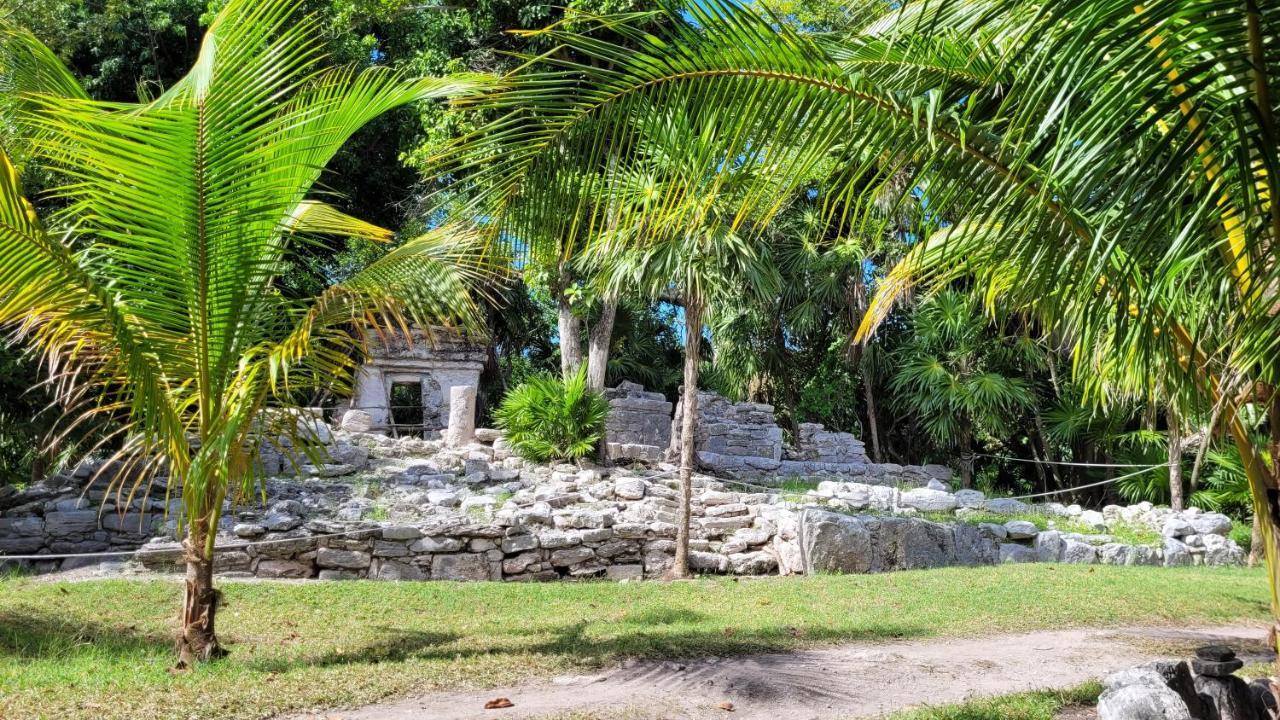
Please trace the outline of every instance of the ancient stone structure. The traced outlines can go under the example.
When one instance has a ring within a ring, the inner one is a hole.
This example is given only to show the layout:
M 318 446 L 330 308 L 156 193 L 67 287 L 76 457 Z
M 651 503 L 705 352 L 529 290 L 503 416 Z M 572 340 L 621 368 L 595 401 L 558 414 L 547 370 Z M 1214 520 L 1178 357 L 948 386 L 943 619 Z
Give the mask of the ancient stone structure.
M 548 580 L 563 577 L 651 578 L 665 571 L 673 558 L 678 489 L 674 466 L 604 468 L 529 464 L 512 455 L 497 430 L 476 429 L 475 442 L 451 448 L 442 441 L 334 429 L 308 412 L 298 416 L 313 432 L 320 451 L 347 461 L 304 466 L 301 477 L 284 475 L 266 480 L 266 503 L 225 507 L 217 543 L 218 572 L 274 577 L 323 578 Z M 1095 511 L 1053 503 L 1031 506 L 1014 499 L 988 499 L 976 490 L 949 491 L 937 478 L 914 490 L 867 475 L 858 481 L 824 480 L 803 496 L 762 491 L 720 478 L 695 473 L 692 506 L 692 565 L 697 572 L 755 575 L 824 572 L 878 572 L 912 568 L 1021 562 L 1169 565 L 1242 563 L 1245 553 L 1229 539 L 1230 518 L 1193 509 L 1178 512 L 1144 503 Z M 98 467 L 88 464 L 20 492 L 0 487 L 0 553 L 7 556 L 131 550 L 155 535 L 136 555 L 147 568 L 172 569 L 182 557 L 174 536 L 179 504 L 163 500 L 163 486 L 121 508 L 105 491 L 110 467 L 85 491 Z M 41 572 L 90 561 L 49 559 L 10 561 Z M 1155 543 L 1120 544 L 1111 533 L 1143 528 Z M 1015 515 L 1001 524 L 967 519 L 977 513 Z M 1034 509 L 1040 525 L 1025 520 Z
M 608 457 L 613 460 L 637 459 L 652 462 L 660 461 L 670 445 L 672 406 L 661 393 L 647 391 L 639 384 L 624 381 L 615 388 L 604 390 L 609 403 L 609 411 L 606 423 L 606 438 Z
M 447 427 L 452 387 L 465 385 L 476 386 L 486 358 L 485 348 L 470 343 L 451 331 L 434 327 L 428 334 L 415 328 L 409 340 L 401 334 L 388 335 L 384 341 L 375 339 L 370 345 L 370 358 L 358 372 L 349 408 L 368 413 L 370 430 L 383 430 L 398 434 L 430 435 Z
M 695 432 L 695 451 L 700 466 L 719 472 L 735 472 L 747 474 L 776 472 L 781 466 L 783 446 L 783 430 L 775 424 L 772 405 L 757 403 L 735 403 L 714 392 L 698 392 L 698 420 Z M 677 404 L 672 425 L 672 456 L 678 457 L 679 446 L 681 405 Z

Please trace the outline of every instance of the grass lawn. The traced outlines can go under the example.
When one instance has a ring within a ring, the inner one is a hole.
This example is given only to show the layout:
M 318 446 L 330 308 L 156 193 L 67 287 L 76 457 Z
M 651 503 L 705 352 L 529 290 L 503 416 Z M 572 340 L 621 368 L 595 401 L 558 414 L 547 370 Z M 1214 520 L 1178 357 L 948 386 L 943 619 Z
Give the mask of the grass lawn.
M 0 718 L 249 718 L 291 709 L 363 703 L 394 695 L 444 688 L 503 684 L 563 671 L 578 671 L 627 657 L 721 655 L 847 641 L 962 635 L 1061 627 L 1180 622 L 1223 623 L 1266 619 L 1268 595 L 1262 570 L 1044 565 L 1018 565 L 865 575 L 741 580 L 719 578 L 672 584 L 587 582 L 547 584 L 322 582 L 284 583 L 222 583 L 227 602 L 219 615 L 220 635 L 233 654 L 185 676 L 168 674 L 180 585 L 170 581 L 104 581 L 60 583 L 18 578 L 0 581 Z

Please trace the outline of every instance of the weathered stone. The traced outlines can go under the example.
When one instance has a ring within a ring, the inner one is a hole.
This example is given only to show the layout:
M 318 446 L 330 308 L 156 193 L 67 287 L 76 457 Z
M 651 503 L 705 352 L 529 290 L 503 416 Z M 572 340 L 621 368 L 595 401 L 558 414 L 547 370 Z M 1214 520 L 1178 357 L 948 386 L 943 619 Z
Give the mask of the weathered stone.
M 449 537 L 424 537 L 410 544 L 410 550 L 414 553 L 444 553 L 455 552 L 461 549 L 463 545 L 463 541 L 457 538 Z
M 366 411 L 355 409 L 351 409 L 344 412 L 339 422 L 339 428 L 347 432 L 362 433 L 368 432 L 373 429 L 374 424 L 372 416 Z
M 615 495 L 620 498 L 626 500 L 638 500 L 643 498 L 645 494 L 645 483 L 643 479 L 637 478 L 619 478 L 615 480 L 613 490 Z
M 244 538 L 255 538 L 268 532 L 265 527 L 259 524 L 239 523 L 234 526 L 232 531 L 237 537 Z
M 1232 520 L 1227 516 L 1220 513 L 1204 513 L 1192 518 L 1190 522 L 1196 533 L 1202 535 L 1211 535 L 1228 536 L 1232 527 Z
M 1102 532 L 1107 530 L 1107 525 L 1105 517 L 1102 513 L 1092 510 L 1085 510 L 1079 515 L 1078 520 L 1096 531 Z
M 644 568 L 641 564 L 626 564 L 624 565 L 611 565 L 606 568 L 606 577 L 611 580 L 638 580 L 643 578 Z
M 959 505 L 955 496 L 947 492 L 925 488 L 917 488 L 902 493 L 899 498 L 900 505 L 913 508 L 922 512 L 948 512 L 953 510 Z
M 475 441 L 475 419 L 476 385 L 459 385 L 450 388 L 450 398 L 447 430 L 445 436 L 446 444 L 451 447 L 459 447 Z
M 964 508 L 978 509 L 983 507 L 985 503 L 985 496 L 981 491 L 970 489 L 963 489 L 955 491 L 954 496 L 959 507 Z
M 372 554 L 376 557 L 403 557 L 410 554 L 410 550 L 403 542 L 389 541 L 375 541 Z
M 1015 520 L 1004 523 L 1004 527 L 1009 538 L 1014 540 L 1034 538 L 1040 532 L 1034 523 L 1027 521 Z
M 564 567 L 583 562 L 595 558 L 595 553 L 593 549 L 582 546 L 575 546 L 554 551 L 549 555 L 549 560 L 553 566 Z
M 420 567 L 403 562 L 391 560 L 382 560 L 379 565 L 377 572 L 373 577 L 379 580 L 390 581 L 417 581 L 426 580 L 428 576 Z
M 734 573 L 740 575 L 763 575 L 774 571 L 778 566 L 776 557 L 772 553 L 765 551 L 755 551 L 757 552 L 729 554 L 728 559 L 729 565 Z
M 1138 669 L 1125 671 L 1108 677 L 1104 684 L 1108 687 L 1099 698 L 1097 709 L 1099 720 L 1194 720 L 1187 705 L 1178 693 L 1166 685 L 1159 674 L 1151 670 Z
M 504 538 L 501 542 L 501 548 L 504 553 L 515 553 L 535 549 L 539 547 L 539 538 L 534 535 L 517 535 Z
M 266 578 L 286 578 L 299 579 L 312 577 L 314 573 L 313 563 L 296 560 L 274 559 L 263 559 L 258 562 L 255 571 L 256 576 Z
M 1000 551 L 1000 561 L 1002 564 L 1007 563 L 1023 563 L 1036 562 L 1038 558 L 1036 550 L 1030 547 L 1013 543 L 1003 543 L 999 545 Z
M 397 540 L 401 541 L 408 540 L 414 540 L 423 537 L 422 531 L 417 528 L 409 526 L 389 526 L 381 528 L 381 535 L 384 540 Z
M 1066 538 L 1063 543 L 1062 554 L 1060 562 L 1068 564 L 1093 564 L 1097 562 L 1097 549 L 1090 544 L 1070 538 Z
M 483 554 L 455 554 L 445 555 L 433 556 L 431 571 L 431 577 L 435 580 L 480 581 L 494 579 L 489 562 Z
M 1027 513 L 1029 506 L 1018 500 L 1007 498 L 993 498 L 985 501 L 984 508 L 988 511 L 993 513 L 1010 515 Z
M 66 512 L 55 512 L 47 513 L 44 518 L 44 531 L 49 535 L 54 537 L 82 534 L 90 534 L 98 529 L 98 513 L 94 510 L 82 510 Z
M 370 565 L 371 557 L 369 553 L 351 550 L 343 550 L 325 547 L 318 550 L 315 564 L 323 568 L 356 569 L 364 569 Z
M 1061 561 L 1065 544 L 1061 532 L 1054 530 L 1038 533 L 1033 544 L 1040 562 L 1050 562 L 1055 563 Z

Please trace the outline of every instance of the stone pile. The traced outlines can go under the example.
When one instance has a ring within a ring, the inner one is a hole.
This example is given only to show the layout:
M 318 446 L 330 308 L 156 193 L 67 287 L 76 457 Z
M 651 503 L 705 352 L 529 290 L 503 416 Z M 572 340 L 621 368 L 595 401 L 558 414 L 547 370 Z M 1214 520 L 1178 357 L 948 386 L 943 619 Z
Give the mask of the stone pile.
M 1233 523 L 1226 515 L 1191 508 L 1178 512 L 1146 502 L 1126 507 L 1111 505 L 1097 511 L 1055 503 L 1029 505 L 1018 500 L 1002 498 L 987 499 L 979 490 L 950 491 L 935 477 L 927 487 L 905 490 L 856 482 L 823 481 L 808 494 L 812 501 L 843 512 L 875 511 L 909 516 L 925 513 L 936 519 L 939 514 L 950 514 L 960 521 L 987 513 L 1044 517 L 1049 527 L 1043 530 L 1028 520 L 1020 519 L 1000 524 L 982 523 L 978 525 L 999 541 L 999 562 L 1058 562 L 1082 564 L 1147 565 L 1237 565 L 1245 561 L 1245 552 L 1228 537 Z M 1153 530 L 1162 539 L 1159 546 L 1120 543 L 1110 534 L 1125 528 Z M 1054 527 L 1059 521 L 1089 532 L 1065 532 Z
M 605 395 L 609 404 L 609 411 L 606 423 L 606 439 L 608 456 L 615 461 L 633 459 L 651 462 L 661 461 L 671 442 L 671 430 L 672 404 L 660 393 L 645 391 L 642 385 L 624 381 L 615 388 L 605 390 Z
M 714 392 L 698 392 L 698 419 L 694 441 L 697 460 L 702 467 L 718 473 L 774 473 L 782 466 L 783 432 L 774 422 L 774 410 L 771 405 L 756 403 L 735 403 Z M 678 423 L 682 413 L 681 405 L 677 404 L 672 429 L 672 457 L 678 457 L 679 431 Z
M 1250 683 L 1233 674 L 1244 664 L 1228 646 L 1209 646 L 1198 650 L 1192 663 L 1161 661 L 1114 673 L 1107 677 L 1097 707 L 1099 720 L 1275 720 L 1277 716 L 1277 700 L 1270 680 L 1260 679 Z

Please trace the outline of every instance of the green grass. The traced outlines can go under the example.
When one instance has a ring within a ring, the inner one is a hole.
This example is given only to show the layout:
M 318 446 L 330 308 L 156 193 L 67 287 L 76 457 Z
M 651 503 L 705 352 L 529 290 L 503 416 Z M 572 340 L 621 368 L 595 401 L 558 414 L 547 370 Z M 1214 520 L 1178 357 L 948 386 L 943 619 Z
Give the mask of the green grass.
M 0 580 L 0 718 L 254 718 L 292 709 L 365 703 L 394 695 L 448 688 L 495 686 L 560 672 L 581 672 L 624 658 L 717 655 L 792 648 L 835 642 L 965 635 L 1074 626 L 1176 623 L 1223 623 L 1266 619 L 1268 598 L 1264 574 L 1256 569 L 1020 565 L 863 575 L 741 580 L 718 578 L 671 584 L 582 582 L 552 584 L 317 582 L 293 583 L 223 583 L 227 603 L 218 615 L 220 633 L 232 656 L 188 674 L 171 675 L 173 621 L 181 588 L 173 581 L 98 581 L 71 583 L 19 578 Z
M 1103 689 L 1099 683 L 1093 682 L 1072 689 L 1037 691 L 969 701 L 951 705 L 919 709 L 891 715 L 885 720 L 1054 720 L 1061 709 L 1068 706 L 1093 704 Z

